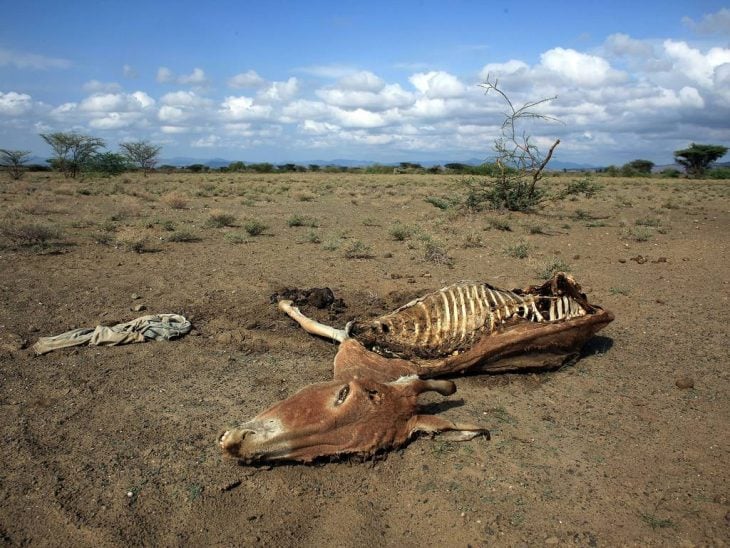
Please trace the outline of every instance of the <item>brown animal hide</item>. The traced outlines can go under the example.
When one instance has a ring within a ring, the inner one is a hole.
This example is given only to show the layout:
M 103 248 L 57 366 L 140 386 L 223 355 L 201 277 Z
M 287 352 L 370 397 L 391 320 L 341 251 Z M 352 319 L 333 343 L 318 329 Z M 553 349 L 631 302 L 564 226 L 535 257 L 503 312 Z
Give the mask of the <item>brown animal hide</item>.
M 355 322 L 342 330 L 323 325 L 306 317 L 287 300 L 278 305 L 308 332 L 341 341 L 334 363 L 334 381 L 310 385 L 235 429 L 225 432 L 219 441 L 224 453 L 248 463 L 277 460 L 294 460 L 309 462 L 318 457 L 354 454 L 366 456 L 402 445 L 416 432 L 441 433 L 457 442 L 489 434 L 486 429 L 468 424 L 456 424 L 441 417 L 418 414 L 417 395 L 430 389 L 446 396 L 457 389 L 451 381 L 424 380 L 432 377 L 466 371 L 500 371 L 556 367 L 577 354 L 587 340 L 613 320 L 611 313 L 589 302 L 571 276 L 559 273 L 546 283 L 520 290 L 504 291 L 486 284 L 460 283 L 427 295 L 375 320 Z

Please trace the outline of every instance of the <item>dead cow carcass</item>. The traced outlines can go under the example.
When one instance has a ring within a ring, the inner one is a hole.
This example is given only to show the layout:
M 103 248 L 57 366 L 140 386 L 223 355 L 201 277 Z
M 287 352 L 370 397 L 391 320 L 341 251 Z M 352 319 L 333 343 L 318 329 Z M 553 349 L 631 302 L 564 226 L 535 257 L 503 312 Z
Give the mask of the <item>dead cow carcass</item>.
M 507 291 L 483 283 L 461 282 L 429 294 L 377 319 L 351 322 L 344 330 L 326 326 L 305 316 L 289 301 L 279 301 L 279 307 L 310 333 L 329 338 L 341 343 L 334 360 L 334 380 L 308 386 L 238 427 L 225 432 L 219 440 L 223 453 L 247 463 L 283 460 L 309 462 L 318 457 L 351 454 L 366 456 L 402 445 L 417 432 L 438 433 L 450 440 L 464 441 L 489 432 L 481 426 L 452 422 L 439 416 L 419 414 L 418 395 L 426 391 L 435 391 L 443 395 L 453 394 L 456 389 L 454 382 L 430 378 L 466 371 L 486 372 L 554 368 L 577 356 L 584 343 L 615 318 L 610 312 L 589 302 L 573 278 L 562 272 L 543 284 Z

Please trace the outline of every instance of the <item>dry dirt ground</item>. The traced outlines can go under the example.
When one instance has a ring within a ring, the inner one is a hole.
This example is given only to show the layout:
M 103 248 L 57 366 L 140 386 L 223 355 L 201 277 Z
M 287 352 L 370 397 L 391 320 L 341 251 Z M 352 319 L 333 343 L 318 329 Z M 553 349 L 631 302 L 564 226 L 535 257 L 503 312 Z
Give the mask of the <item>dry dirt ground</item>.
M 126 545 L 407 546 L 565 545 L 726 545 L 730 540 L 728 350 L 730 187 L 726 182 L 593 178 L 602 187 L 595 195 L 552 202 L 536 214 L 467 213 L 455 204 L 466 195 L 461 177 L 437 175 L 279 174 L 159 174 L 73 182 L 51 174 L 33 173 L 18 182 L 0 181 L 0 460 L 0 541 L 6 545 L 95 546 Z M 555 265 L 570 270 L 593 301 L 613 311 L 617 319 L 589 343 L 578 363 L 550 373 L 459 376 L 457 393 L 440 406 L 441 397 L 424 398 L 444 417 L 487 425 L 493 437 L 458 444 L 423 438 L 371 462 L 351 459 L 315 464 L 248 467 L 220 457 L 217 435 L 309 383 L 329 379 L 336 346 L 306 334 L 268 301 L 282 287 L 330 287 L 348 306 L 341 312 L 303 311 L 339 327 L 352 318 L 382 313 L 420 294 L 459 280 L 481 280 L 506 289 L 536 283 Z M 29 347 L 37 338 L 79 327 L 112 324 L 155 312 L 179 312 L 191 319 L 196 329 L 182 340 L 115 347 L 79 347 L 34 357 Z M 563 188 L 577 177 L 546 178 L 547 188 Z

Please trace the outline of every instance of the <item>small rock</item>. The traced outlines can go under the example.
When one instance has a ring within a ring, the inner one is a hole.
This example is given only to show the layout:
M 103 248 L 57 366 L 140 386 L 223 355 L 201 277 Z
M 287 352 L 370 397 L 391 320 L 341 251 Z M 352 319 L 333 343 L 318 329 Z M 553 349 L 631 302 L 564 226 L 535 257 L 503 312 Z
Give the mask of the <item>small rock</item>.
M 393 256 L 394 255 L 390 252 L 385 252 L 383 256 L 385 258 L 392 258 Z
M 132 309 L 133 311 L 138 312 L 145 310 L 146 310 L 147 307 L 143 304 L 137 304 L 139 305 L 135 305 Z
M 135 293 L 131 294 L 131 299 L 133 300 L 137 300 L 141 298 L 141 296 Z
M 637 255 L 636 257 L 632 257 L 630 260 L 634 261 L 638 264 L 644 264 L 648 261 L 648 257 L 646 257 L 642 255 Z
M 581 256 L 578 254 L 577 254 L 573 256 L 573 260 L 579 260 Z
M 689 389 L 694 388 L 694 379 L 688 376 L 682 376 L 675 379 L 675 384 L 678 388 L 683 389 Z
M 667 258 L 662 256 L 663 257 L 659 257 L 655 260 L 651 262 L 655 264 L 660 263 L 667 263 Z
M 545 544 L 550 545 L 555 545 L 559 543 L 559 539 L 553 535 L 545 540 Z
M 619 263 L 625 264 L 627 262 L 626 259 L 621 258 L 622 259 L 617 260 L 619 261 Z

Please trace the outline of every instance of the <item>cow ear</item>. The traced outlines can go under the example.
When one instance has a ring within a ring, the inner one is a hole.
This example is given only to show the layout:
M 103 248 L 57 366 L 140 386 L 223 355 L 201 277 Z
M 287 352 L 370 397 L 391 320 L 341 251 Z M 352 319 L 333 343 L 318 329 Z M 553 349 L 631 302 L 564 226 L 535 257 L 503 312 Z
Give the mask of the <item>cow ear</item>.
M 477 426 L 466 423 L 454 423 L 446 419 L 432 415 L 415 415 L 410 419 L 408 424 L 410 429 L 409 436 L 419 433 L 438 434 L 440 438 L 449 441 L 467 441 L 479 436 L 483 436 L 490 440 L 490 434 L 488 430 Z

